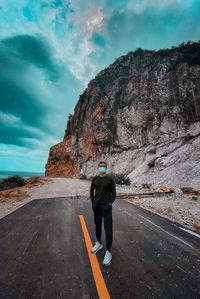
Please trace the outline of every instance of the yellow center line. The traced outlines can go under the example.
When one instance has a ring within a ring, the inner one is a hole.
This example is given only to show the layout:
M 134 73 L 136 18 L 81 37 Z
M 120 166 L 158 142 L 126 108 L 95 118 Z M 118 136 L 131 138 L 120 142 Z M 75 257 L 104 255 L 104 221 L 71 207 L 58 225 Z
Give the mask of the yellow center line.
M 85 241 L 88 254 L 92 270 L 94 279 L 99 297 L 101 299 L 109 299 L 111 298 L 107 289 L 101 270 L 97 259 L 96 254 L 91 253 L 92 243 L 86 224 L 84 219 L 83 215 L 79 215 L 81 225 Z

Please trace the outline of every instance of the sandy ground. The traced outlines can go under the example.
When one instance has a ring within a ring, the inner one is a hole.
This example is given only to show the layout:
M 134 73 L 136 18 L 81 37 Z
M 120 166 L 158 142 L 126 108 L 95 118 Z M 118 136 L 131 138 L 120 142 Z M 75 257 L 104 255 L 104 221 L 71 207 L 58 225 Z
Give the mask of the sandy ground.
M 44 177 L 46 178 L 41 178 L 42 184 L 28 188 L 23 187 L 18 189 L 21 195 L 3 199 L 0 193 L 0 218 L 2 218 L 14 211 L 23 205 L 33 200 L 41 198 L 47 198 L 71 196 L 84 195 L 89 197 L 89 193 L 91 182 L 86 180 L 73 179 L 67 178 L 56 178 Z M 133 199 L 125 199 L 144 208 L 183 225 L 188 228 L 200 233 L 200 197 L 196 200 L 192 199 L 192 197 L 178 192 L 170 195 L 159 197 L 142 198 L 136 197 Z M 124 186 L 116 185 L 117 194 L 122 193 L 139 193 L 150 192 L 139 185 L 135 186 Z

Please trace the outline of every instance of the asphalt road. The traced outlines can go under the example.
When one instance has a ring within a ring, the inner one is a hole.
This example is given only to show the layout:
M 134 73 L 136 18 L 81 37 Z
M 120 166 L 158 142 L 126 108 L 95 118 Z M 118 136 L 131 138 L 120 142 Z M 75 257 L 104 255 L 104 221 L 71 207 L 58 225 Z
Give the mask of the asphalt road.
M 30 299 L 34 298 L 43 299 L 99 298 L 80 222 L 79 215 L 83 215 L 93 244 L 95 240 L 95 232 L 92 209 L 90 201 L 84 196 L 80 197 L 55 198 L 34 200 L 0 220 L 0 299 Z M 123 299 L 136 298 L 141 299 L 156 298 L 193 299 L 200 298 L 200 238 L 185 231 L 177 224 L 123 200 L 116 199 L 112 207 L 113 211 L 113 242 L 112 249 L 113 259 L 110 267 L 104 267 L 102 263 L 105 251 L 105 236 L 103 227 L 103 240 L 104 248 L 96 254 L 107 289 L 112 299 Z

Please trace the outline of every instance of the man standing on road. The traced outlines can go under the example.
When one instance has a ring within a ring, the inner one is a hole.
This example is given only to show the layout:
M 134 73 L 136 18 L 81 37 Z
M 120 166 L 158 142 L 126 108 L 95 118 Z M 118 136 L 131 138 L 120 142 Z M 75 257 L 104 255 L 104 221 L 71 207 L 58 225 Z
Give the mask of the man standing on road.
M 104 227 L 106 238 L 106 251 L 103 262 L 103 265 L 108 266 L 111 264 L 112 254 L 110 253 L 113 238 L 112 223 L 112 204 L 116 197 L 116 189 L 114 179 L 106 173 L 107 167 L 107 163 L 104 161 L 100 161 L 98 164 L 98 168 L 99 174 L 93 177 L 91 184 L 90 193 L 90 198 L 92 203 L 92 207 L 94 214 L 94 218 L 96 234 L 96 238 L 97 240 L 91 250 L 92 253 L 96 253 L 96 252 L 104 247 L 101 243 L 102 223 L 102 218 L 104 218 Z M 95 196 L 94 193 L 94 188 L 95 190 Z

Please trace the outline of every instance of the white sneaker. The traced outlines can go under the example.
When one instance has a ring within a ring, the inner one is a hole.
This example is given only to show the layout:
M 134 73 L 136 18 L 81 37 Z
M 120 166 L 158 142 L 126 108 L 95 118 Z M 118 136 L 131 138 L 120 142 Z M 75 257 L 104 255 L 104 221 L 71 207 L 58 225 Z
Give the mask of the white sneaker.
M 95 253 L 99 250 L 103 248 L 103 245 L 97 241 L 96 241 L 94 246 L 92 247 L 91 252 L 94 253 Z
M 110 253 L 107 249 L 104 257 L 103 264 L 103 265 L 108 266 L 111 264 L 112 255 L 111 252 Z

